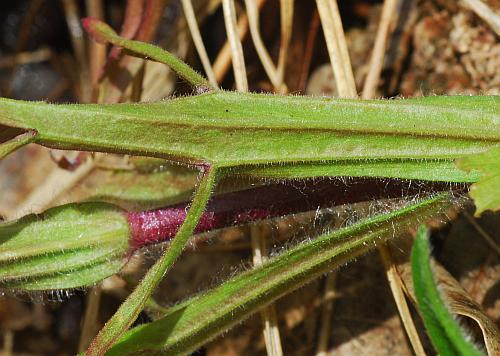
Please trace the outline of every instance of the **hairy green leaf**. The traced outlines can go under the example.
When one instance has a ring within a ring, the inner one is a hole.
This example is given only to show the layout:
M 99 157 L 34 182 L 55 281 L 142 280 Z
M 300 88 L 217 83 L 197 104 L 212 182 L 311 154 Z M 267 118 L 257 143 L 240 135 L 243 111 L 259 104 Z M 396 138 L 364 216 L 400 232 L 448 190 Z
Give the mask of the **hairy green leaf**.
M 413 246 L 411 259 L 413 280 L 415 292 L 420 312 L 422 316 L 426 329 L 433 344 L 440 355 L 448 355 L 453 356 L 458 355 L 469 356 L 482 354 L 467 338 L 463 331 L 448 310 L 441 297 L 433 276 L 430 263 L 430 252 L 428 240 L 428 230 L 423 224 L 418 230 L 416 239 Z
M 161 48 L 151 44 L 127 39 L 121 37 L 109 26 L 103 22 L 89 17 L 82 21 L 85 28 L 97 42 L 104 44 L 110 43 L 128 50 L 129 54 L 163 63 L 167 65 L 189 83 L 196 87 L 201 91 L 205 90 L 214 89 L 206 79 L 177 57 Z
M 82 203 L 65 205 L 50 209 L 39 215 L 29 215 L 15 221 L 0 224 L 0 284 L 1 288 L 29 290 L 43 290 L 73 288 L 91 285 L 119 271 L 124 264 L 128 247 L 129 229 L 127 221 L 122 211 L 113 205 L 101 203 Z
M 336 164 L 348 161 L 351 165 L 349 172 L 354 175 L 364 175 L 370 169 L 370 175 L 383 177 L 386 165 L 400 165 L 389 173 L 406 179 L 404 166 L 411 166 L 411 175 L 428 179 L 437 179 L 440 175 L 427 167 L 428 161 L 438 162 L 439 173 L 444 167 L 449 170 L 454 159 L 470 154 L 481 153 L 500 144 L 500 123 L 498 111 L 500 97 L 445 97 L 442 103 L 435 98 L 362 101 L 358 100 L 262 95 L 218 91 L 217 92 L 147 104 L 83 105 L 56 105 L 0 99 L 0 123 L 21 128 L 36 128 L 40 134 L 35 137 L 36 142 L 51 147 L 124 153 L 161 157 L 181 162 L 199 164 L 209 163 L 224 167 L 245 166 L 249 169 L 270 164 L 329 163 Z M 455 173 L 450 174 L 459 180 L 470 181 L 472 177 Z M 333 169 L 329 174 L 338 175 Z M 359 167 L 359 174 L 353 167 Z M 361 168 L 367 163 L 368 169 Z
M 118 310 L 106 324 L 92 342 L 87 351 L 87 355 L 101 355 L 109 349 L 116 341 L 132 324 L 145 306 L 149 298 L 165 274 L 172 266 L 181 253 L 192 234 L 205 208 L 214 186 L 219 173 L 216 167 L 210 167 L 203 175 L 195 194 L 187 215 L 183 223 L 176 234 L 169 247 L 148 271 L 143 279 L 134 290 L 120 306 Z
M 162 168 L 158 171 L 148 172 L 126 171 L 108 172 L 102 179 L 98 187 L 93 190 L 92 195 L 89 200 L 105 201 L 116 204 L 121 207 L 129 211 L 134 210 L 144 210 L 157 208 L 185 201 L 189 199 L 196 181 L 196 172 L 180 166 L 176 166 L 167 164 L 163 161 Z
M 337 161 L 322 163 L 303 163 L 283 165 L 270 165 L 255 167 L 242 167 L 238 169 L 237 175 L 273 179 L 303 179 L 319 177 L 343 176 L 350 177 L 374 177 L 395 178 L 413 180 L 446 181 L 449 182 L 474 182 L 478 180 L 480 175 L 477 171 L 465 172 L 456 167 L 453 161 L 445 159 L 439 160 L 416 160 L 404 159 L 384 160 L 369 159 L 371 160 L 353 160 Z
M 444 193 L 393 212 L 367 219 L 349 227 L 325 234 L 317 238 L 299 245 L 277 257 L 271 259 L 261 267 L 240 274 L 220 286 L 169 309 L 163 317 L 151 323 L 137 327 L 126 333 L 123 337 L 107 354 L 114 355 L 155 351 L 162 354 L 186 354 L 193 351 L 211 339 L 283 295 L 287 294 L 324 273 L 345 263 L 373 248 L 375 244 L 394 237 L 397 232 L 416 225 L 418 220 L 436 216 L 451 204 L 450 195 Z
M 469 156 L 463 158 L 458 161 L 458 166 L 463 169 L 469 171 L 476 170 L 480 172 L 480 180 L 471 186 L 470 194 L 474 199 L 477 208 L 476 215 L 480 215 L 483 211 L 490 210 L 496 211 L 500 209 L 500 146 L 483 153 Z
M 31 130 L 23 134 L 22 134 L 11 140 L 0 144 L 0 160 L 12 152 L 16 150 L 29 143 L 33 142 L 37 131 Z

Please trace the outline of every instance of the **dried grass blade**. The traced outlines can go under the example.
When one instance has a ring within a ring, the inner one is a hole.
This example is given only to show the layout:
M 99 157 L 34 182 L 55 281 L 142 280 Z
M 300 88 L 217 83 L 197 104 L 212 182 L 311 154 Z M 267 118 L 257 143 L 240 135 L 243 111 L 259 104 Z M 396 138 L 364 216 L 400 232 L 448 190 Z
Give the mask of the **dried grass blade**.
M 236 87 L 238 91 L 243 92 L 248 91 L 248 83 L 246 73 L 243 51 L 242 45 L 238 35 L 237 27 L 236 12 L 234 4 L 234 0 L 223 0 L 222 2 L 227 35 L 231 50 Z
M 336 0 L 316 0 L 317 5 L 322 25 L 333 70 L 339 94 L 341 97 L 356 98 L 357 94 L 352 68 L 349 57 L 341 20 Z
M 286 92 L 286 85 L 284 85 L 284 80 L 286 64 L 288 56 L 288 52 L 290 44 L 292 33 L 293 24 L 294 6 L 294 0 L 280 0 L 280 8 L 281 30 L 281 37 L 279 57 L 278 62 L 277 69 L 278 83 L 280 84 L 280 88 L 279 88 L 282 92 Z
M 191 0 L 181 0 L 182 4 L 187 23 L 195 46 L 209 81 L 214 88 L 218 87 L 218 85 L 215 74 L 207 54 L 199 28 L 194 10 L 192 4 Z
M 371 99 L 375 96 L 380 77 L 385 56 L 385 53 L 387 45 L 387 41 L 390 34 L 390 27 L 394 22 L 397 11 L 397 5 L 399 4 L 399 0 L 385 0 L 383 5 L 381 17 L 369 65 L 369 70 L 365 80 L 362 95 L 362 99 Z

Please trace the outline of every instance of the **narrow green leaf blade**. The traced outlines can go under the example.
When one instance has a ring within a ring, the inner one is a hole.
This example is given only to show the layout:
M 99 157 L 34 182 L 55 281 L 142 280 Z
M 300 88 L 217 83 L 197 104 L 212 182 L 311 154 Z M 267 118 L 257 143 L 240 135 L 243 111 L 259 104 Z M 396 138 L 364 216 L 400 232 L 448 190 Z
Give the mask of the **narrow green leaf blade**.
M 442 165 L 436 166 L 435 162 L 449 165 L 452 160 L 468 155 L 484 152 L 500 145 L 500 122 L 498 114 L 480 107 L 476 110 L 466 109 L 476 103 L 485 103 L 484 99 L 477 97 L 446 98 L 444 104 L 437 104 L 435 98 L 431 106 L 425 99 L 391 100 L 375 100 L 371 101 L 302 97 L 290 97 L 216 91 L 218 92 L 148 104 L 88 105 L 55 105 L 0 99 L 0 123 L 20 128 L 36 128 L 39 133 L 35 142 L 48 146 L 69 149 L 90 150 L 160 157 L 180 162 L 201 164 L 212 163 L 221 167 L 259 167 L 270 164 L 337 163 L 348 160 L 352 165 L 349 172 L 356 173 L 353 167 L 366 165 L 373 176 L 383 176 L 389 162 L 396 162 L 401 165 L 390 171 L 392 177 L 406 174 L 403 166 L 412 166 L 412 175 L 425 179 L 435 179 L 443 169 Z M 459 110 L 451 105 L 452 101 L 468 103 Z M 425 168 L 429 161 L 439 172 Z M 496 103 L 500 98 L 487 98 Z M 470 180 L 469 176 L 455 179 Z M 447 174 L 458 176 L 456 171 Z M 357 175 L 363 174 L 362 167 Z
M 477 207 L 476 216 L 487 210 L 491 210 L 496 211 L 500 209 L 500 147 L 496 147 L 484 153 L 468 156 L 461 159 L 457 163 L 459 167 L 467 171 L 479 171 L 480 178 L 479 181 L 471 186 L 470 194 L 473 198 Z
M 140 57 L 156 61 L 167 65 L 190 84 L 196 87 L 201 91 L 205 91 L 210 89 L 214 89 L 206 79 L 190 67 L 184 62 L 164 49 L 148 43 L 131 40 L 121 37 L 109 26 L 105 23 L 96 19 L 88 17 L 82 21 L 83 25 L 89 34 L 98 42 L 103 44 L 110 43 L 128 50 L 130 54 Z
M 112 355 L 121 355 L 146 351 L 164 354 L 186 354 L 193 351 L 211 339 L 278 298 L 300 287 L 322 274 L 347 262 L 373 248 L 376 244 L 394 237 L 394 231 L 403 231 L 407 227 L 416 225 L 418 219 L 425 219 L 435 216 L 451 205 L 450 194 L 443 193 L 396 211 L 367 219 L 349 227 L 329 233 L 297 246 L 277 257 L 273 258 L 261 267 L 243 273 L 226 282 L 220 286 L 169 309 L 166 315 L 155 322 L 137 327 L 126 333 L 122 338 L 107 354 Z
M 424 162 L 421 160 L 402 159 L 398 160 L 381 160 L 366 160 L 362 161 L 356 160 L 334 161 L 323 163 L 303 163 L 284 165 L 270 165 L 254 167 L 243 167 L 238 170 L 238 175 L 271 179 L 303 179 L 319 177 L 331 177 L 335 176 L 358 177 L 372 177 L 395 178 L 413 180 L 444 181 L 449 182 L 476 182 L 479 178 L 480 174 L 476 171 L 466 172 L 456 167 L 453 160 L 427 160 Z
M 35 130 L 29 130 L 28 132 L 24 133 L 9 141 L 0 144 L 0 160 L 2 160 L 5 156 L 27 144 L 33 142 L 36 135 L 37 134 Z
M 0 287 L 9 289 L 30 290 L 65 289 L 91 285 L 119 271 L 124 264 L 128 249 L 129 227 L 123 211 L 112 205 L 101 203 L 82 203 L 65 205 L 50 209 L 39 215 L 29 215 L 15 221 L 0 224 Z
M 148 271 L 142 281 L 138 284 L 134 290 L 120 306 L 118 310 L 100 331 L 92 342 L 87 351 L 87 355 L 101 355 L 109 349 L 116 341 L 120 336 L 124 334 L 137 317 L 146 304 L 149 298 L 165 274 L 172 266 L 176 259 L 179 257 L 192 234 L 205 208 L 214 186 L 218 172 L 215 167 L 211 167 L 204 173 L 195 194 L 188 213 L 183 223 L 176 234 L 169 247 L 157 261 Z
M 413 280 L 415 292 L 419 308 L 426 328 L 430 338 L 434 346 L 440 355 L 448 355 L 453 356 L 457 355 L 470 356 L 482 354 L 466 337 L 456 321 L 455 321 L 445 305 L 441 297 L 433 277 L 430 262 L 430 253 L 428 239 L 428 230 L 423 224 L 418 230 L 416 239 L 413 246 L 411 259 Z

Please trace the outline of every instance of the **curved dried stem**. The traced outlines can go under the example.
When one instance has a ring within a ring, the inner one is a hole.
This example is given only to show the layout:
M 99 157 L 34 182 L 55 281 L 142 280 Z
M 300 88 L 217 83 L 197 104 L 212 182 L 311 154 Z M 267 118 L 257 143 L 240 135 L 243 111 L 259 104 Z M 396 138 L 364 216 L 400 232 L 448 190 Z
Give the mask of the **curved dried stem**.
M 338 92 L 341 97 L 354 98 L 358 97 L 353 74 L 341 20 L 336 0 L 318 0 L 316 1 L 325 37 Z
M 262 64 L 267 75 L 271 81 L 274 87 L 277 88 L 278 84 L 278 76 L 277 69 L 272 60 L 265 46 L 260 33 L 259 8 L 257 3 L 253 0 L 245 0 L 246 11 L 248 18 L 250 31 L 253 42 L 260 60 Z
M 286 85 L 284 85 L 284 72 L 291 35 L 294 5 L 292 0 L 280 0 L 281 34 L 280 52 L 277 67 L 273 62 L 265 46 L 260 33 L 259 10 L 259 5 L 256 1 L 250 0 L 245 0 L 245 4 L 248 17 L 250 30 L 253 42 L 260 60 L 266 73 L 275 89 L 283 93 L 287 91 Z
M 381 17 L 369 65 L 369 71 L 365 80 L 362 95 L 362 99 L 370 99 L 375 96 L 380 77 L 385 56 L 385 53 L 391 25 L 393 23 L 399 2 L 399 0 L 385 0 L 383 7 Z
M 237 18 L 234 4 L 234 0 L 223 0 L 222 2 L 226 29 L 228 40 L 230 44 L 236 87 L 238 91 L 243 92 L 248 91 L 248 83 L 246 73 L 243 51 L 237 28 Z
M 183 0 L 181 1 L 186 19 L 194 44 L 199 56 L 209 81 L 213 87 L 218 87 L 218 85 L 213 68 L 212 67 L 206 51 L 196 18 L 195 12 L 194 12 L 191 0 Z
M 480 0 L 462 0 L 462 3 L 467 7 L 474 12 L 483 20 L 495 31 L 498 36 L 500 36 L 500 16 L 493 11 L 487 4 Z
M 387 244 L 382 244 L 377 247 L 384 265 L 391 292 L 393 296 L 402 322 L 409 339 L 414 351 L 417 356 L 422 356 L 426 355 L 411 315 L 404 293 L 402 285 L 403 283 L 394 264 L 389 248 Z

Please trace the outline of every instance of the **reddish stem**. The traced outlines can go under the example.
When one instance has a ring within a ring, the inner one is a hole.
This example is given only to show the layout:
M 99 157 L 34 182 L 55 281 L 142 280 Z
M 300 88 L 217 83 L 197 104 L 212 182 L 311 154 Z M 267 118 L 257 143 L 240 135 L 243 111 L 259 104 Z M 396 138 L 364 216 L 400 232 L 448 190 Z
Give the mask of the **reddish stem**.
M 429 192 L 449 189 L 449 184 L 443 183 L 420 182 L 411 184 L 407 181 L 372 179 L 359 179 L 345 183 L 339 180 L 331 180 L 324 179 L 296 182 L 286 182 L 220 195 L 212 198 L 209 203 L 194 232 L 199 233 L 260 220 L 339 205 L 383 198 L 394 198 L 413 195 L 423 192 Z M 127 216 L 131 230 L 131 248 L 134 250 L 146 245 L 169 240 L 174 237 L 177 231 L 184 220 L 188 209 L 188 203 L 183 203 L 154 210 L 138 212 L 129 212 Z

